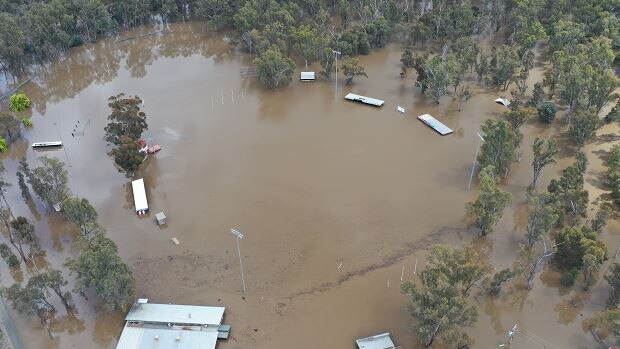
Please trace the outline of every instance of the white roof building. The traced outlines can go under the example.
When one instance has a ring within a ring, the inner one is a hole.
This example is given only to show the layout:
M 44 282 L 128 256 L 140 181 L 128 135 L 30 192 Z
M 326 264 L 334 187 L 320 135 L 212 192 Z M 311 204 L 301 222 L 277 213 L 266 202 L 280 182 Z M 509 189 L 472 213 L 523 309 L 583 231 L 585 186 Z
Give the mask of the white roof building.
M 141 300 L 132 307 L 126 317 L 126 323 L 118 343 L 116 349 L 214 349 L 218 338 L 227 338 L 221 334 L 222 321 L 225 308 L 221 307 L 163 304 L 149 303 L 145 300 Z M 226 326 L 226 332 L 230 327 Z

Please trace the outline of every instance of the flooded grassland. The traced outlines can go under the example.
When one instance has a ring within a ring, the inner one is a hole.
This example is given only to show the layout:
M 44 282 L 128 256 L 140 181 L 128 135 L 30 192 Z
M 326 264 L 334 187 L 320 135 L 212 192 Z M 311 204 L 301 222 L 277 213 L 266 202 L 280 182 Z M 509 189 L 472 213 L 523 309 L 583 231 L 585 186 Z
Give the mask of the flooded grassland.
M 414 89 L 412 76 L 399 78 L 401 46 L 394 44 L 359 58 L 370 78 L 356 79 L 353 87 L 340 84 L 336 93 L 333 79 L 304 84 L 294 79 L 290 86 L 274 92 L 261 88 L 254 78 L 245 78 L 239 73 L 253 61 L 230 45 L 226 36 L 204 32 L 200 25 L 178 24 L 165 33 L 116 43 L 111 39 L 73 50 L 22 90 L 33 99 L 34 125 L 6 156 L 7 179 L 14 183 L 17 161 L 25 155 L 32 167 L 41 155 L 56 156 L 67 164 L 72 194 L 89 199 L 99 212 L 99 219 L 133 271 L 138 295 L 155 302 L 226 306 L 225 322 L 232 325 L 231 339 L 218 343 L 221 349 L 271 348 L 353 348 L 355 338 L 388 331 L 402 348 L 420 347 L 411 330 L 406 298 L 399 291 L 400 280 L 413 280 L 423 267 L 428 248 L 435 243 L 463 244 L 472 240 L 473 234 L 465 229 L 464 204 L 476 196 L 476 186 L 466 191 L 481 122 L 506 110 L 492 101 L 501 92 L 480 90 L 459 112 L 448 96 L 438 106 Z M 602 278 L 589 294 L 561 288 L 555 271 L 544 269 L 530 293 L 514 286 L 494 300 L 479 296 L 480 320 L 469 332 L 478 348 L 492 348 L 505 341 L 507 330 L 517 321 L 533 335 L 516 338 L 513 348 L 594 347 L 594 340 L 582 329 L 581 321 L 602 309 L 609 290 Z M 144 177 L 152 215 L 138 218 L 134 212 L 129 179 L 115 169 L 102 135 L 108 111 L 106 98 L 122 92 L 144 98 L 149 130 L 145 137 L 164 149 L 148 160 L 135 178 Z M 80 318 L 69 318 L 60 311 L 54 324 L 52 341 L 36 319 L 13 314 L 27 348 L 114 348 L 123 324 L 123 314 L 99 312 L 94 296 L 86 300 L 75 296 Z M 521 158 L 502 187 L 514 196 L 494 235 L 482 242 L 497 269 L 511 266 L 524 235 L 525 188 L 531 181 L 531 143 L 536 136 L 562 138 L 566 128 L 561 119 L 547 127 L 533 121 L 525 125 Z M 8 193 L 15 213 L 34 219 L 49 264 L 60 269 L 66 257 L 72 255 L 71 242 L 76 233 L 61 217 L 47 213 L 42 206 L 26 207 L 16 185 Z M 617 125 L 602 127 L 598 139 L 585 148 L 590 162 L 587 181 L 592 199 L 602 193 L 603 157 L 613 142 L 618 143 Z M 442 138 L 415 118 L 422 113 L 433 114 L 456 132 Z M 246 233 L 241 245 L 248 291 L 242 295 L 236 247 L 230 227 Z M 349 91 L 386 100 L 382 109 L 345 102 L 342 97 Z M 574 150 L 566 148 L 557 163 L 543 171 L 541 187 L 571 162 Z M 51 152 L 33 152 L 28 143 L 61 139 L 65 148 Z M 613 258 L 620 225 L 614 220 L 603 234 Z M 161 229 L 154 224 L 153 212 L 165 211 L 169 225 Z M 2 272 L 4 286 L 17 276 Z M 539 63 L 531 79 L 541 79 L 542 68 Z M 408 109 L 404 115 L 395 111 L 396 104 Z M 180 245 L 171 244 L 171 237 L 179 238 Z M 149 32 L 144 28 L 128 36 Z

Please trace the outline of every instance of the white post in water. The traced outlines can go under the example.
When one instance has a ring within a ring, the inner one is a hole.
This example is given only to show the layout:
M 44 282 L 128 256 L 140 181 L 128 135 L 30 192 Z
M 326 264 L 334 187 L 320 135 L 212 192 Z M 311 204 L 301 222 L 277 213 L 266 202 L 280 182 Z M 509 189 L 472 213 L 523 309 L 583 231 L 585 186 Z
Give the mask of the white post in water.
M 478 132 L 477 135 L 479 138 L 478 142 L 474 159 L 472 166 L 472 169 L 470 175 L 468 186 L 467 190 L 469 191 L 470 189 L 474 171 L 476 162 L 477 162 L 477 158 L 480 147 L 481 142 L 484 142 L 484 139 Z
M 340 53 L 342 52 L 336 51 L 332 49 L 332 53 L 334 54 L 335 58 L 335 96 L 337 99 L 338 85 L 338 65 L 337 61 L 338 55 L 342 54 Z
M 245 293 L 246 290 L 244 278 L 244 272 L 240 250 L 239 240 L 243 239 L 244 235 L 240 232 L 234 229 L 230 229 L 230 231 L 236 238 L 237 249 L 240 265 L 241 277 L 241 281 L 243 293 Z

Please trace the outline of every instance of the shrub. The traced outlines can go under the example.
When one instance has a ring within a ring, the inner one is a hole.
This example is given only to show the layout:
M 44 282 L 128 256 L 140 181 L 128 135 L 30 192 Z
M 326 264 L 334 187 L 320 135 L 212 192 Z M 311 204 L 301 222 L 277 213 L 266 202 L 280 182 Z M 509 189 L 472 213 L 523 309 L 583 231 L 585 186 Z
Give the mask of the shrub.
M 549 123 L 553 121 L 555 117 L 556 113 L 556 108 L 554 104 L 552 102 L 548 101 L 543 101 L 537 109 L 539 118 L 542 122 Z
M 560 281 L 561 284 L 566 287 L 572 287 L 575 283 L 579 273 L 579 269 L 575 268 L 573 268 L 564 273 L 561 278 Z
M 10 101 L 9 99 L 10 104 L 9 106 L 10 110 L 15 112 L 19 112 L 23 111 L 27 109 L 31 106 L 31 102 L 28 97 L 24 94 L 19 92 L 10 96 Z
M 6 263 L 10 268 L 15 267 L 19 265 L 20 264 L 19 260 L 14 253 L 10 250 L 9 246 L 3 243 L 1 244 L 0 245 L 0 256 Z
M 22 123 L 24 126 L 25 127 L 29 128 L 33 126 L 33 123 L 31 118 L 24 118 L 23 120 L 22 118 Z
M 7 140 L 1 137 L 0 138 L 0 152 L 4 152 L 8 150 Z

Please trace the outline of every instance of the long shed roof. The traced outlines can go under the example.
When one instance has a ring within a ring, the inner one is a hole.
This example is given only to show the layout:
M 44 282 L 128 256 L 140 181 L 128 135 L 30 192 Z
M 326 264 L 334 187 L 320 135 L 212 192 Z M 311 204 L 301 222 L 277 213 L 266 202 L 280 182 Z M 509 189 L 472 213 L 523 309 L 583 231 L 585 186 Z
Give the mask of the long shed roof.
M 161 323 L 203 325 L 221 325 L 225 307 L 220 307 L 184 305 L 164 304 L 147 303 L 143 304 L 138 304 L 134 305 L 125 318 L 128 321 L 138 321 L 150 323 Z
M 119 339 L 116 349 L 212 349 L 216 347 L 216 343 L 218 336 L 217 330 L 193 330 L 171 329 L 165 326 L 157 327 L 152 327 L 132 326 L 126 325 Z
M 358 102 L 375 106 L 379 107 L 383 105 L 385 101 L 369 97 L 359 95 L 351 93 L 348 93 L 345 97 L 345 99 L 352 101 Z

